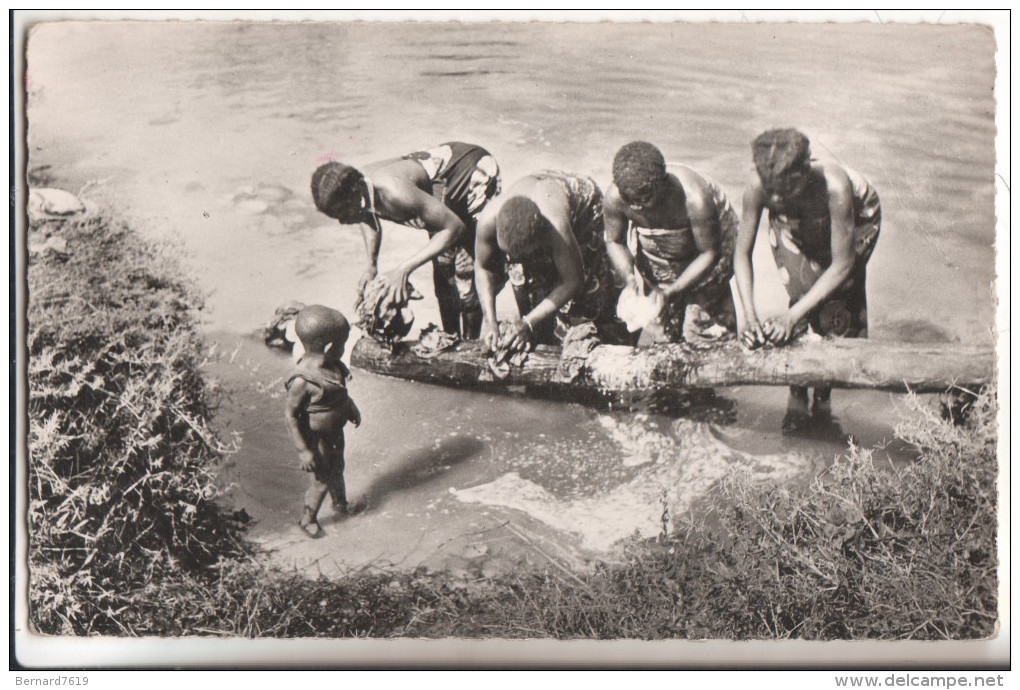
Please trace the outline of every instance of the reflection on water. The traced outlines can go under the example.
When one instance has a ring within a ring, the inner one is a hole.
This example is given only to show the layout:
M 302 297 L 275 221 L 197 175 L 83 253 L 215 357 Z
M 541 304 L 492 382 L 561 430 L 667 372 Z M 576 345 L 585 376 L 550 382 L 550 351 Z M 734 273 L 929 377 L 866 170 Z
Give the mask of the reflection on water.
M 226 345 L 263 324 L 278 304 L 291 300 L 329 304 L 351 313 L 355 284 L 366 262 L 360 236 L 315 212 L 307 189 L 311 170 L 328 157 L 359 164 L 454 138 L 481 143 L 499 159 L 507 183 L 534 170 L 549 167 L 582 172 L 606 184 L 614 150 L 631 139 L 653 140 L 671 160 L 686 161 L 715 179 L 736 201 L 751 170 L 749 141 L 765 127 L 792 123 L 807 131 L 818 151 L 833 155 L 871 178 L 882 199 L 884 228 L 867 276 L 872 338 L 990 343 L 993 314 L 993 41 L 981 27 L 854 25 L 587 24 L 257 24 L 253 23 L 56 23 L 35 28 L 29 40 L 29 165 L 51 164 L 69 188 L 98 177 L 107 181 L 96 190 L 155 235 L 179 237 L 208 298 L 207 327 Z M 401 457 L 437 470 L 433 480 L 461 487 L 511 474 L 522 482 L 541 480 L 554 501 L 578 500 L 570 487 L 634 487 L 644 463 L 627 450 L 634 434 L 653 433 L 650 447 L 675 449 L 688 469 L 686 438 L 723 453 L 692 417 L 718 423 L 730 458 L 753 452 L 809 469 L 841 449 L 840 441 L 783 439 L 779 434 L 786 391 L 746 387 L 718 391 L 714 399 L 648 399 L 600 409 L 417 386 L 358 373 L 351 390 L 366 414 L 365 428 L 350 433 L 352 485 L 378 498 L 403 480 Z M 234 383 L 247 387 L 226 422 L 246 431 L 240 462 L 256 473 L 262 519 L 290 511 L 294 486 L 302 485 L 269 383 L 284 365 L 269 359 Z M 896 398 L 885 394 L 836 391 L 833 402 L 842 427 L 865 445 L 890 438 Z M 763 241 L 754 255 L 764 311 L 781 309 L 786 301 Z M 425 243 L 424 232 L 386 227 L 380 266 L 386 268 Z M 440 320 L 431 296 L 418 310 L 418 325 Z M 419 288 L 430 283 L 428 265 L 413 277 Z M 427 458 L 418 454 L 440 439 L 440 447 Z M 679 492 L 688 479 L 670 475 Z M 499 308 L 514 309 L 504 293 Z
M 695 388 L 697 389 L 677 390 L 661 389 L 645 392 L 639 392 L 623 395 L 617 405 L 620 409 L 635 414 L 653 414 L 675 418 L 681 417 L 692 420 L 720 424 L 733 424 L 737 418 L 737 404 L 733 398 L 727 397 L 725 389 Z

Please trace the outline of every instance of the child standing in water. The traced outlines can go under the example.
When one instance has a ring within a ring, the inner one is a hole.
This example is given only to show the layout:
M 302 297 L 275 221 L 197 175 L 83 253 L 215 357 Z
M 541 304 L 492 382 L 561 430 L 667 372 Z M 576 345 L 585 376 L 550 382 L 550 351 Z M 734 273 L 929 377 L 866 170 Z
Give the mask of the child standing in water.
M 299 455 L 301 469 L 310 474 L 309 487 L 305 493 L 303 512 L 299 525 L 312 538 L 320 537 L 322 530 L 317 520 L 318 511 L 327 493 L 331 496 L 334 508 L 339 515 L 346 515 L 348 508 L 344 478 L 344 426 L 349 420 L 357 427 L 361 422 L 360 411 L 348 395 L 346 384 L 351 374 L 341 360 L 350 331 L 348 321 L 339 311 L 320 305 L 304 307 L 295 319 L 295 331 L 304 349 L 304 353 L 286 383 L 286 421 Z

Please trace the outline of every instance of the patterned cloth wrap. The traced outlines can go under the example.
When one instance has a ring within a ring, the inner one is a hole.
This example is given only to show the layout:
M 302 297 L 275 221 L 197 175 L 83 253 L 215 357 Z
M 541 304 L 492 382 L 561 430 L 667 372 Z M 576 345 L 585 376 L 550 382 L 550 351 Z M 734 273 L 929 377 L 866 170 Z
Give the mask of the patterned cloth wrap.
M 553 171 L 544 171 L 531 176 L 540 180 L 553 180 L 562 187 L 568 198 L 571 211 L 571 229 L 582 253 L 585 284 L 582 293 L 566 303 L 553 318 L 535 327 L 535 342 L 543 344 L 556 344 L 561 342 L 571 327 L 586 322 L 595 323 L 606 342 L 630 342 L 625 324 L 616 317 L 615 310 L 621 287 L 617 283 L 608 258 L 604 237 L 603 202 L 602 194 L 594 181 L 589 177 Z M 508 263 L 507 268 L 508 278 L 513 290 L 520 314 L 527 314 L 549 294 L 559 282 L 559 276 L 551 255 L 545 252 L 536 252 L 519 263 Z
M 379 276 L 368 283 L 354 307 L 359 320 L 354 323 L 371 337 L 389 349 L 399 340 L 407 335 L 413 326 L 414 314 L 407 306 L 407 302 L 398 303 L 386 300 L 387 292 L 385 284 Z M 409 283 L 409 299 L 422 299 L 422 295 Z
M 812 330 L 819 335 L 867 338 L 868 330 L 866 289 L 866 267 L 876 245 L 881 225 L 881 211 L 879 199 L 873 187 L 856 172 L 846 169 L 853 188 L 853 210 L 855 227 L 853 237 L 856 260 L 850 275 L 823 303 L 809 314 L 807 320 Z M 784 214 L 769 212 L 769 241 L 779 272 L 780 279 L 787 290 L 791 306 L 805 295 L 831 263 L 831 221 L 827 209 L 820 217 L 790 218 Z

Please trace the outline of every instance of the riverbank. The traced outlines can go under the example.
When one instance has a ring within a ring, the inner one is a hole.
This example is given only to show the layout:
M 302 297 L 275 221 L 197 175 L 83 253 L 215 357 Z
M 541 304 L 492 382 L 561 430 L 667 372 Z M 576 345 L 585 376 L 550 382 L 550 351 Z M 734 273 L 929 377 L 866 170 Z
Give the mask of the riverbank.
M 959 425 L 918 404 L 912 422 L 899 426 L 898 436 L 916 449 L 917 461 L 902 470 L 876 467 L 870 451 L 853 448 L 808 486 L 795 489 L 736 470 L 715 483 L 693 518 L 663 514 L 659 539 L 628 541 L 619 562 L 590 561 L 577 569 L 553 564 L 531 572 L 503 574 L 363 570 L 341 578 L 313 578 L 271 566 L 262 551 L 245 539 L 245 515 L 223 508 L 215 477 L 231 447 L 210 430 L 215 401 L 200 368 L 206 353 L 196 325 L 202 299 L 168 248 L 148 242 L 104 211 L 91 210 L 68 218 L 33 222 L 29 230 L 28 313 L 30 620 L 37 633 L 67 635 L 310 637 L 674 638 L 969 639 L 993 635 L 997 618 L 996 507 L 996 436 L 994 395 L 986 392 Z

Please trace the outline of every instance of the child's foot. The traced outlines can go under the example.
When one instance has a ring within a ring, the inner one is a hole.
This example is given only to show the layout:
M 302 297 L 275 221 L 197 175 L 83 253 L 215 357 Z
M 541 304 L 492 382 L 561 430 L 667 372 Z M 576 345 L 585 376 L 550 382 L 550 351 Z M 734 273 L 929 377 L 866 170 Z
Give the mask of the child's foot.
M 323 535 L 323 531 L 317 520 L 315 513 L 310 507 L 305 507 L 301 520 L 299 522 L 299 526 L 305 534 L 311 538 L 318 538 Z
M 303 519 L 299 522 L 299 526 L 308 537 L 315 539 L 320 538 L 324 533 L 319 523 L 314 519 L 307 521 Z
M 340 517 L 344 517 L 350 515 L 350 508 L 348 502 L 334 502 L 333 507 L 335 514 Z

